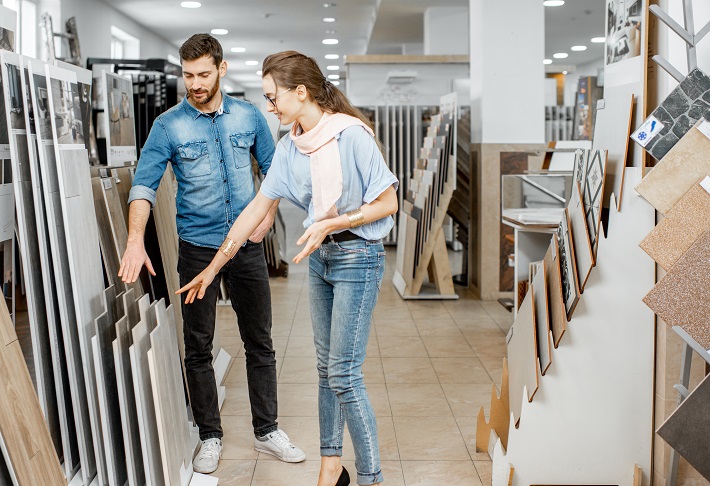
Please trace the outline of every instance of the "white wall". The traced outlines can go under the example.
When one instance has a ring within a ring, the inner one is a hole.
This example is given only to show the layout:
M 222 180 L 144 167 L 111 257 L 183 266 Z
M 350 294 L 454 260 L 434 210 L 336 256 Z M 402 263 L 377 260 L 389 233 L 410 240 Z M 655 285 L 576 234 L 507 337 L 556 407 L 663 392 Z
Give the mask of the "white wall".
M 597 76 L 600 69 L 604 69 L 604 58 L 599 58 L 601 59 L 589 63 L 577 66 L 575 71 L 566 75 L 565 80 L 564 105 L 569 106 L 574 106 L 578 83 L 580 77 L 591 76 Z
M 469 51 L 469 19 L 468 8 L 462 7 L 428 7 L 424 13 L 424 55 L 467 55 Z

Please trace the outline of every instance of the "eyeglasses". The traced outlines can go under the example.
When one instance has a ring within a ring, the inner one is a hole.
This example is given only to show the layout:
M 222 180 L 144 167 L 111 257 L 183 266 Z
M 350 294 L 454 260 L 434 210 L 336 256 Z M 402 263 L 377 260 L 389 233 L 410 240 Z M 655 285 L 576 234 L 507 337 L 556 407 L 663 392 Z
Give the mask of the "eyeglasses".
M 275 107 L 276 107 L 276 98 L 277 98 L 283 94 L 291 90 L 293 88 L 288 88 L 288 89 L 280 93 L 274 95 L 274 97 L 272 98 L 265 94 L 263 94 L 264 98 L 269 102 Z

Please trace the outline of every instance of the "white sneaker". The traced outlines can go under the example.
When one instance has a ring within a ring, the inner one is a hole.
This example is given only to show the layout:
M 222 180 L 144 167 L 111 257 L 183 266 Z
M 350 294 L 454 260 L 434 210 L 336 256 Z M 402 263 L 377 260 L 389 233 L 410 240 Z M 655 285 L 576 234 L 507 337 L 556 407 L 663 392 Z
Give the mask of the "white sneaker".
M 254 447 L 256 451 L 272 455 L 285 462 L 290 463 L 296 463 L 304 461 L 306 457 L 305 453 L 291 443 L 289 438 L 283 430 L 278 429 L 260 438 L 255 437 L 254 442 Z
M 213 438 L 202 441 L 200 451 L 193 461 L 193 467 L 195 472 L 206 474 L 214 472 L 218 467 L 219 460 L 222 452 L 222 441 L 218 438 Z

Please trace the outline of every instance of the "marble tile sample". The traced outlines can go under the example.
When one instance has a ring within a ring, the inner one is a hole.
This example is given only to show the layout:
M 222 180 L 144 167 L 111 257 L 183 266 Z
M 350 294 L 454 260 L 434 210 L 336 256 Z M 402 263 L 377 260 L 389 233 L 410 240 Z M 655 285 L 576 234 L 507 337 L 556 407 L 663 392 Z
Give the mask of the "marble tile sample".
M 707 189 L 699 184 L 694 185 L 678 203 L 667 213 L 665 218 L 640 242 L 640 247 L 664 269 L 668 271 L 672 266 L 704 232 L 710 229 L 710 177 L 706 177 L 704 181 Z
M 683 137 L 667 154 L 642 180 L 636 187 L 637 192 L 661 213 L 665 215 L 686 193 L 691 187 L 710 174 L 710 157 L 706 154 L 710 153 L 710 122 L 703 120 L 690 129 Z
M 710 349 L 710 230 L 708 230 L 693 244 L 683 256 L 678 259 L 668 272 L 644 298 L 644 302 L 662 319 L 670 326 L 679 326 L 683 329 L 705 349 Z
M 655 159 L 660 160 L 682 139 L 694 124 L 703 118 L 710 119 L 710 79 L 701 69 L 696 68 L 681 82 L 651 114 L 647 120 L 656 120 L 663 125 L 663 129 L 650 139 L 644 147 Z
M 658 429 L 657 433 L 662 438 L 699 472 L 705 479 L 710 481 L 710 462 L 707 457 L 710 449 L 710 436 L 707 432 L 710 428 L 710 415 L 707 408 L 710 401 L 710 376 L 707 376 L 688 396 Z

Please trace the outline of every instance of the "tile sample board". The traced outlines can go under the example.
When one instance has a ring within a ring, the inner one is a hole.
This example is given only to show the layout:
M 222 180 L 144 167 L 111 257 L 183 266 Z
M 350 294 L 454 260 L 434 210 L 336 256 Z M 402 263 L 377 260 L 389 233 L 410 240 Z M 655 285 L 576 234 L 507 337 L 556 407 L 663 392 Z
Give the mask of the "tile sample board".
M 104 183 L 111 184 L 111 178 L 92 177 L 91 181 L 100 239 L 100 246 L 104 268 L 109 284 L 121 289 L 125 290 L 126 285 L 118 276 L 118 272 L 120 268 L 120 257 L 116 249 L 114 234 L 109 216 L 106 207 L 104 197 L 103 187 Z
M 115 74 L 104 71 L 103 82 L 104 104 L 106 139 L 109 165 L 122 165 L 123 163 L 137 160 L 137 154 L 135 133 L 133 87 L 131 79 Z
M 565 213 L 559 226 L 556 234 L 559 252 L 560 269 L 562 289 L 562 293 L 567 320 L 570 320 L 580 296 L 579 286 L 574 251 L 574 247 L 573 236 L 570 231 L 568 209 L 565 209 Z
M 605 177 L 607 161 L 607 155 L 606 151 L 598 150 L 591 150 L 579 162 L 575 164 L 574 179 L 579 182 L 586 216 L 590 242 L 593 250 L 593 255 L 596 256 L 596 250 L 598 241 L 598 237 L 601 227 L 601 211 L 602 203 L 605 187 Z
M 536 355 L 537 341 L 535 323 L 534 288 L 530 288 L 519 309 L 514 323 L 508 333 L 506 340 L 509 371 L 509 384 L 510 408 L 513 415 L 513 423 L 518 426 L 520 419 L 523 400 L 530 403 L 537 391 L 539 384 L 538 361 Z
M 568 206 L 569 221 L 571 230 L 580 291 L 583 292 L 584 286 L 588 278 L 593 266 L 593 256 L 592 249 L 584 207 L 581 197 L 580 187 L 578 181 L 573 181 L 573 187 L 571 197 Z
M 649 233 L 639 245 L 647 253 L 664 269 L 668 271 L 672 266 L 704 232 L 710 229 L 710 177 L 706 177 L 701 184 L 694 185 L 666 215 L 664 219 Z
M 0 299 L 0 374 L 0 429 L 10 468 L 21 485 L 57 485 L 66 484 L 64 473 L 57 458 L 56 452 L 42 413 L 27 366 L 25 361 L 4 299 Z
M 678 326 L 683 329 L 705 349 L 710 349 L 710 230 L 705 232 L 671 268 L 667 273 L 646 296 L 643 300 L 654 312 L 670 326 Z
M 607 151 L 607 164 L 605 176 L 605 192 L 603 196 L 603 207 L 608 208 L 610 204 L 611 194 L 615 194 L 617 202 L 617 210 L 621 210 L 624 177 L 624 170 L 626 166 L 630 139 L 632 114 L 634 102 L 633 84 L 616 86 L 606 86 L 604 92 L 604 99 L 597 102 L 595 127 L 592 142 L 592 150 Z
M 567 319 L 563 295 L 562 278 L 561 273 L 559 253 L 559 247 L 557 237 L 552 237 L 549 248 L 544 258 L 544 264 L 546 288 L 548 303 L 549 328 L 553 336 L 553 344 L 555 348 L 559 345 L 560 341 L 566 330 Z
M 708 452 L 710 448 L 710 436 L 708 432 L 710 428 L 710 415 L 707 408 L 710 401 L 710 376 L 707 376 L 688 396 L 660 427 L 656 433 L 662 438 L 699 472 L 705 479 L 710 481 L 710 461 L 708 461 Z
M 503 366 L 500 397 L 498 394 L 495 383 L 492 384 L 491 397 L 491 403 L 489 411 L 490 420 L 486 423 L 484 407 L 480 407 L 477 419 L 476 436 L 476 452 L 487 452 L 491 432 L 494 431 L 500 438 L 505 447 L 507 443 L 510 420 L 509 379 L 507 360 L 503 357 Z
M 62 329 L 77 437 L 83 484 L 88 485 L 97 473 L 96 450 L 93 444 L 88 393 L 89 388 L 83 368 L 82 349 L 80 342 L 80 330 L 76 325 L 77 319 L 69 261 L 69 255 L 57 167 L 57 159 L 53 140 L 45 64 L 31 61 L 27 64 L 31 74 L 29 78 L 32 89 L 36 131 L 38 135 L 38 160 L 47 219 L 46 221 L 49 237 L 49 250 L 55 278 L 56 294 Z
M 710 159 L 707 155 L 710 151 L 710 122 L 703 120 L 690 129 L 683 137 L 667 154 L 643 179 L 636 187 L 637 192 L 661 213 L 665 215 L 685 194 L 691 187 L 710 174 Z
M 552 358 L 552 342 L 550 326 L 548 297 L 546 279 L 545 264 L 544 261 L 537 263 L 537 270 L 532 278 L 531 277 L 534 300 L 535 323 L 537 348 L 536 352 L 540 366 L 541 374 L 544 375 L 551 364 Z
M 681 82 L 651 114 L 632 137 L 638 143 L 657 160 L 661 160 L 685 135 L 695 123 L 703 118 L 710 119 L 710 78 L 701 69 L 696 68 Z

